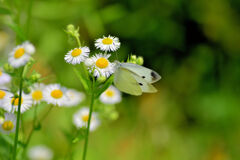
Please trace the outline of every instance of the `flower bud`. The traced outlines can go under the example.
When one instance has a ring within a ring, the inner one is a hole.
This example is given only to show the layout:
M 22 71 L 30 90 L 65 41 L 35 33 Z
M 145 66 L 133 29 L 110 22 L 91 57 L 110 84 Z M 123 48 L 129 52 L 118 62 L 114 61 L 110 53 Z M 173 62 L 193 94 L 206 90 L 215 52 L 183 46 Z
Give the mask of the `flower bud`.
M 30 87 L 27 87 L 23 88 L 23 90 L 25 94 L 29 94 L 31 92 L 31 88 Z
M 78 34 L 79 28 L 74 28 L 76 27 L 72 24 L 68 24 L 70 25 L 67 25 L 67 29 L 66 32 L 70 35 L 74 37 L 79 37 L 79 32 Z
M 14 68 L 9 64 L 8 63 L 4 64 L 3 68 L 6 73 L 13 73 L 14 72 Z
M 138 57 L 136 61 L 137 64 L 139 65 L 143 65 L 144 61 L 143 57 Z
M 0 126 L 4 121 L 5 120 L 3 116 L 0 116 Z
M 30 77 L 30 80 L 34 82 L 38 82 L 41 77 L 41 74 L 37 73 L 33 73 Z
M 131 61 L 135 61 L 137 58 L 137 56 L 135 55 L 131 55 L 130 59 Z
M 68 32 L 72 32 L 76 29 L 75 28 L 73 24 L 69 24 L 68 26 L 67 24 L 67 30 Z
M 97 81 L 101 83 L 103 83 L 106 79 L 106 77 L 105 76 L 102 76 L 98 77 Z

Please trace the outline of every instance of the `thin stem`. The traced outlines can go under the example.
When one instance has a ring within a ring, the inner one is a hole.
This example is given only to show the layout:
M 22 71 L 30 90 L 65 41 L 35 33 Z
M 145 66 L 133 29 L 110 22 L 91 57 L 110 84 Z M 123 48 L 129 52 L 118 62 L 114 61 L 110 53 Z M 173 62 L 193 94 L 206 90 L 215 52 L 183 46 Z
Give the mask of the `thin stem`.
M 90 127 L 91 120 L 93 108 L 95 98 L 94 95 L 94 91 L 95 83 L 94 85 L 95 80 L 93 79 L 92 87 L 92 91 L 91 95 L 92 93 L 90 107 L 89 116 L 87 128 L 87 131 L 85 139 L 84 149 L 83 154 L 83 159 L 81 160 L 85 160 L 86 158 L 88 144 L 88 140 Z
M 81 43 L 79 37 L 77 36 L 75 36 L 76 39 L 79 47 L 81 47 Z
M 51 105 L 47 112 L 44 114 L 40 120 L 41 123 L 48 115 L 52 109 L 54 105 Z
M 24 67 L 23 67 L 20 74 L 20 84 L 19 89 L 20 87 L 19 92 L 18 106 L 17 117 L 17 121 L 15 135 L 14 145 L 13 152 L 13 160 L 16 160 L 16 154 L 18 141 L 19 125 L 20 124 L 19 121 L 20 123 L 21 109 L 22 96 L 23 80 L 23 75 Z
M 26 150 L 27 147 L 31 139 L 32 135 L 34 131 L 37 118 L 37 105 L 35 105 L 34 108 L 34 115 L 33 119 L 32 128 L 26 141 L 24 150 Z

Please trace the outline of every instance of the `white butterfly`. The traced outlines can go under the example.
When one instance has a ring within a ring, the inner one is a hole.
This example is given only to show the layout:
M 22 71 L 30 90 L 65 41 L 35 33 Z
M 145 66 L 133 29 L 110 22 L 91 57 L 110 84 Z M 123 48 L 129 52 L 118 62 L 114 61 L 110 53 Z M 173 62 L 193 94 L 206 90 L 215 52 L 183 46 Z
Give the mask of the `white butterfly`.
M 114 83 L 117 88 L 121 91 L 132 95 L 140 95 L 144 92 L 151 93 L 157 92 L 157 89 L 151 84 L 161 79 L 161 76 L 159 74 L 152 70 L 142 66 L 136 64 L 130 63 L 121 63 L 117 62 L 116 65 L 116 70 L 114 74 Z

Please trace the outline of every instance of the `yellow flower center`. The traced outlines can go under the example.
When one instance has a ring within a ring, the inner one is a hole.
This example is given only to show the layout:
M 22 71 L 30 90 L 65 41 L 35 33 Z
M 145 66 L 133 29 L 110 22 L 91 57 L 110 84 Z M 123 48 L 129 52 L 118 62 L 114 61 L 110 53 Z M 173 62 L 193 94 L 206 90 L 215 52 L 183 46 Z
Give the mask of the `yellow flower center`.
M 12 98 L 11 103 L 12 104 L 15 106 L 17 106 L 19 102 L 19 98 Z M 21 105 L 23 102 L 23 98 L 21 98 Z
M 110 38 L 104 38 L 102 41 L 103 44 L 108 45 L 112 44 L 113 42 L 114 41 Z
M 11 131 L 14 127 L 14 125 L 12 121 L 5 121 L 2 125 L 2 129 L 6 131 Z
M 103 68 L 109 67 L 108 66 L 109 63 L 108 60 L 105 58 L 102 57 L 100 58 L 96 61 L 96 66 L 102 69 Z
M 63 92 L 61 90 L 57 89 L 56 89 L 51 92 L 51 96 L 56 99 L 58 99 L 62 97 L 63 96 Z
M 3 99 L 4 98 L 6 94 L 5 91 L 0 90 L 0 99 Z
M 82 119 L 84 122 L 88 122 L 89 116 L 90 115 L 84 115 L 83 114 Z
M 14 56 L 16 59 L 17 59 L 23 56 L 25 52 L 24 48 L 20 48 L 16 50 Z
M 0 69 L 0 77 L 2 75 L 2 71 Z
M 33 100 L 39 101 L 40 100 L 43 98 L 42 91 L 38 90 L 37 90 L 33 92 L 32 95 Z
M 71 54 L 73 57 L 79 56 L 82 52 L 82 50 L 80 49 L 74 49 Z
M 106 91 L 106 95 L 109 97 L 113 97 L 114 95 L 114 91 L 113 91 L 109 89 Z

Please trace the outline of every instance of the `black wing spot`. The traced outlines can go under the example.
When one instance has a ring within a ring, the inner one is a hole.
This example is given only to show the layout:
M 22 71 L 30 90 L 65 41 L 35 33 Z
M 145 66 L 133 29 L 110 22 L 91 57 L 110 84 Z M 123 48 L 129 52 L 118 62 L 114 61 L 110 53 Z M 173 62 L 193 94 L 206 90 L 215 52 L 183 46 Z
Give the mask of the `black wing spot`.
M 145 78 L 145 76 L 142 76 L 142 78 Z
M 141 86 L 144 84 L 140 83 L 138 84 Z
M 155 72 L 151 72 L 152 80 L 156 80 L 157 78 L 157 74 Z

